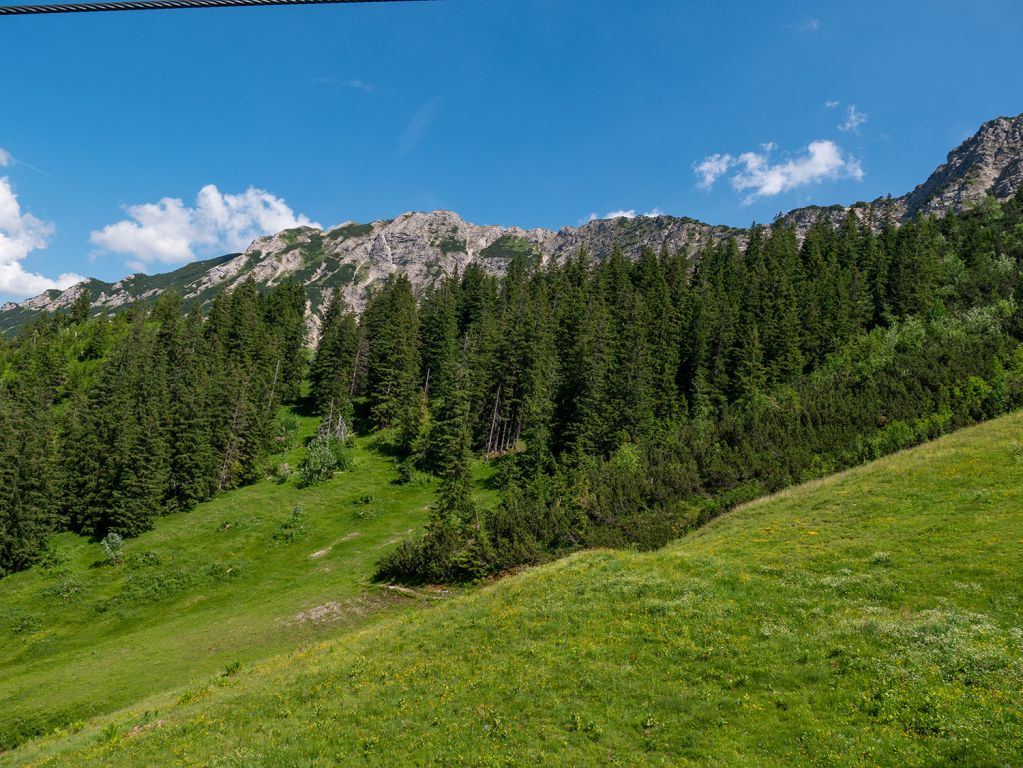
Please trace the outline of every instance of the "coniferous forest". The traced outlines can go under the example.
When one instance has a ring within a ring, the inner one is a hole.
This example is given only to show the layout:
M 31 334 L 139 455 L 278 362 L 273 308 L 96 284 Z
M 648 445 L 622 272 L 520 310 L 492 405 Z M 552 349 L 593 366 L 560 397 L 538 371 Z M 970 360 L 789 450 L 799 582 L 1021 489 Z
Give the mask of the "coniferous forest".
M 744 243 L 724 239 L 694 256 L 650 251 L 634 262 L 616 254 L 597 263 L 582 252 L 559 264 L 540 264 L 520 253 L 499 278 L 472 264 L 417 297 L 407 277 L 393 276 L 373 293 L 359 317 L 336 295 L 321 323 L 319 343 L 311 359 L 306 348 L 304 288 L 288 284 L 261 294 L 251 283 L 219 295 L 204 313 L 169 294 L 111 317 L 90 318 L 86 294 L 70 312 L 37 320 L 0 349 L 0 574 L 25 568 L 44 554 L 47 534 L 68 529 L 97 539 L 145 532 L 157 515 L 190 510 L 199 502 L 272 473 L 268 459 L 288 428 L 278 415 L 282 403 L 301 404 L 324 419 L 308 453 L 336 463 L 353 432 L 381 431 L 381 449 L 394 453 L 396 482 L 413 482 L 422 472 L 442 479 L 426 530 L 402 543 L 380 561 L 379 578 L 412 581 L 467 581 L 590 546 L 655 548 L 740 502 L 896 451 L 1023 405 L 1023 193 L 1002 205 L 991 199 L 968 213 L 870 229 L 850 215 L 836 228 L 822 217 L 801 239 L 783 222 L 753 228 Z M 479 508 L 471 492 L 470 466 L 479 456 L 495 463 L 502 499 L 494 508 Z
M 0 451 L 0 573 L 24 568 L 39 556 L 49 531 L 69 530 L 100 539 L 111 533 L 130 537 L 148 529 L 157 515 L 186 510 L 215 494 L 262 477 L 262 461 L 274 443 L 278 404 L 298 395 L 304 368 L 304 294 L 300 287 L 283 286 L 263 297 L 250 285 L 216 297 L 205 320 L 197 307 L 185 316 L 179 296 L 165 294 L 149 309 L 134 307 L 113 318 L 87 320 L 87 294 L 67 315 L 46 317 L 27 328 L 0 352 L 0 431 L 5 436 Z

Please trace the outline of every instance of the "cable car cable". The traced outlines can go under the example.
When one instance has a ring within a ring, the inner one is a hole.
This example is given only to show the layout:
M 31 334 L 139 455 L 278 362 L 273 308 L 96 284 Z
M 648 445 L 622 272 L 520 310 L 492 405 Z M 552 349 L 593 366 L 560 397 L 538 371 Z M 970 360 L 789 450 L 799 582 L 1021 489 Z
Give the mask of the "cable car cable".
M 54 4 L 35 4 L 0 6 L 0 15 L 20 15 L 120 11 L 185 9 L 248 6 L 302 5 L 364 3 L 405 2 L 426 2 L 431 0 L 113 0 L 108 2 L 81 2 Z

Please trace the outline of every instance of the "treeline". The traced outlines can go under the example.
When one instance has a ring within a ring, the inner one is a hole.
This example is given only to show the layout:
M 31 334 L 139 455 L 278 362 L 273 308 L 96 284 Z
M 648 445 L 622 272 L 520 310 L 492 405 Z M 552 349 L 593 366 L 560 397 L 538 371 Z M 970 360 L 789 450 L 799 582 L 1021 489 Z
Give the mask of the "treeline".
M 478 577 L 589 545 L 656 547 L 738 502 L 864 461 L 1023 405 L 1023 357 L 1020 353 L 1023 237 L 1023 195 L 1005 204 L 989 200 L 972 213 L 871 230 L 849 215 L 837 230 L 822 218 L 800 240 L 784 222 L 754 229 L 742 247 L 733 239 L 708 247 L 692 265 L 681 254 L 645 252 L 635 263 L 617 254 L 595 264 L 583 253 L 565 263 L 541 267 L 519 257 L 500 280 L 471 265 L 463 275 L 444 280 L 417 305 L 405 278 L 394 278 L 371 300 L 358 334 L 354 318 L 340 311 L 344 353 L 322 345 L 315 365 L 326 371 L 328 357 L 344 374 L 348 396 L 366 396 L 375 426 L 392 426 L 403 466 L 438 472 L 445 480 L 426 533 L 405 542 L 380 564 L 379 577 L 409 580 L 455 580 Z M 493 510 L 477 510 L 469 491 L 469 451 L 500 458 L 503 501 Z
M 88 296 L 84 296 L 68 314 L 45 317 L 25 328 L 14 341 L 0 346 L 0 565 L 0 575 L 28 566 L 37 558 L 50 531 L 70 530 L 100 539 L 112 532 L 131 537 L 149 528 L 157 515 L 188 508 L 222 491 L 259 478 L 263 459 L 273 448 L 278 405 L 298 398 L 305 369 L 304 289 L 286 284 L 263 296 L 250 283 L 215 298 L 205 321 L 198 307 L 186 316 L 179 296 L 164 293 L 149 310 L 136 306 L 112 318 L 88 319 Z
M 1003 205 L 989 199 L 968 214 L 870 229 L 849 215 L 837 229 L 822 217 L 801 237 L 782 221 L 706 247 L 696 258 L 648 250 L 633 262 L 618 253 L 596 263 L 584 253 L 552 265 L 519 254 L 499 279 L 474 264 L 417 297 L 407 277 L 395 275 L 374 291 L 360 317 L 335 293 L 322 320 L 319 344 L 308 371 L 308 405 L 323 417 L 303 465 L 303 482 L 319 482 L 347 458 L 343 447 L 355 431 L 383 431 L 397 460 L 399 483 L 431 472 L 443 478 L 427 529 L 383 558 L 380 578 L 438 581 L 472 579 L 590 545 L 655 547 L 743 500 L 862 462 L 1023 405 L 1023 197 L 1022 193 Z M 249 283 L 216 298 L 205 321 L 197 308 L 185 315 L 179 298 L 164 295 L 151 307 L 89 321 L 87 298 L 65 315 L 41 319 L 0 349 L 0 574 L 30 565 L 53 530 L 70 530 L 93 536 L 138 534 L 159 514 L 191 507 L 216 493 L 258 479 L 275 444 L 278 405 L 299 400 L 305 370 L 304 291 L 286 284 L 263 296 Z M 479 509 L 470 490 L 473 455 L 496 461 L 503 499 L 494 509 Z

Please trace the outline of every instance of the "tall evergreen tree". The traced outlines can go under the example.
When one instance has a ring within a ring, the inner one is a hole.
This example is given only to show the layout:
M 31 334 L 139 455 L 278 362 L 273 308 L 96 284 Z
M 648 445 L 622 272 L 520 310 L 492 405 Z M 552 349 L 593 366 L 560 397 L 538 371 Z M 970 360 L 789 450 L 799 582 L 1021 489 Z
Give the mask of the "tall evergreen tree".
M 322 415 L 337 414 L 350 422 L 356 373 L 356 359 L 359 347 L 359 333 L 358 324 L 354 314 L 348 310 L 343 295 L 337 291 L 332 294 L 322 321 L 320 340 L 310 368 L 310 395 L 315 410 Z
M 418 311 L 411 284 L 406 275 L 391 276 L 380 290 L 369 299 L 363 318 L 367 341 L 367 364 L 366 381 L 372 418 L 378 426 L 396 426 L 400 419 L 409 415 L 409 404 L 418 397 L 419 388 Z

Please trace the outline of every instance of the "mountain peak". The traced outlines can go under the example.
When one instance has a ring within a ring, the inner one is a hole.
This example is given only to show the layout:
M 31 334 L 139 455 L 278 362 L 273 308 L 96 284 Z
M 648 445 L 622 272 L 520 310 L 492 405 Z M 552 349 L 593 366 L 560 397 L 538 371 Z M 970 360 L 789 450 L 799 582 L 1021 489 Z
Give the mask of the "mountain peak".
M 1023 184 L 1023 114 L 1013 117 L 1001 117 L 985 122 L 974 135 L 968 138 L 948 154 L 946 163 L 938 167 L 924 183 L 918 186 L 905 197 L 906 217 L 912 217 L 921 214 L 943 214 L 953 209 L 960 210 L 990 194 L 1000 200 L 1009 199 Z

